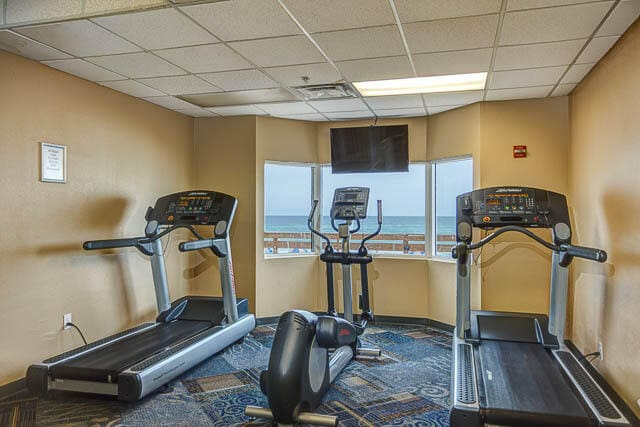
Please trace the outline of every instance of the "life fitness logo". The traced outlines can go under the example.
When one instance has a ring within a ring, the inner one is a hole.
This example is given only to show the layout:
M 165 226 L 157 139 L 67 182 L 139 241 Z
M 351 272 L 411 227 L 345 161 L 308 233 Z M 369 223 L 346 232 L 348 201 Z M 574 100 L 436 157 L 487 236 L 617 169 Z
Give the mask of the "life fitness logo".
M 524 190 L 521 188 L 500 188 L 495 191 L 497 193 L 510 193 L 517 192 L 521 192 Z

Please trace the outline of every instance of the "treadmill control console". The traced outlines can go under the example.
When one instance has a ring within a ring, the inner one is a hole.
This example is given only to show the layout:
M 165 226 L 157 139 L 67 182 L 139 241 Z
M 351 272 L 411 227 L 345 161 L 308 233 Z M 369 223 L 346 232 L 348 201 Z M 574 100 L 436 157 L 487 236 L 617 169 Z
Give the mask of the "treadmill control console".
M 346 187 L 342 188 L 337 188 L 334 193 L 334 196 L 330 213 L 331 218 L 339 220 L 356 220 L 356 214 L 359 219 L 365 219 L 367 214 L 367 210 L 369 194 L 369 188 L 363 187 Z
M 509 226 L 553 228 L 555 233 L 570 237 L 570 230 L 565 230 L 570 223 L 566 199 L 564 195 L 541 189 L 524 187 L 496 187 L 481 189 L 457 196 L 457 240 L 471 241 L 471 227 L 482 228 L 491 228 Z M 564 240 L 563 236 L 557 236 Z
M 232 222 L 237 202 L 234 197 L 223 193 L 210 191 L 188 191 L 186 192 L 176 193 L 159 198 L 153 208 L 149 208 L 146 218 L 148 222 L 154 220 L 160 225 L 210 225 L 214 226 L 223 221 L 226 227 Z

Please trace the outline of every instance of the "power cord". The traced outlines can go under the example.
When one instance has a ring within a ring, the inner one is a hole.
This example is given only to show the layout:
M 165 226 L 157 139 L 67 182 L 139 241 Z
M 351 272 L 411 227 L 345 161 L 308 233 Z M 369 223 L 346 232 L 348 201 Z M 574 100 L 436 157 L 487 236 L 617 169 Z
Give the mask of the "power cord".
M 79 327 L 75 325 L 75 324 L 71 322 L 67 322 L 65 326 L 69 326 L 72 327 L 77 330 L 77 331 L 81 337 L 85 345 L 89 344 L 88 343 Z
M 582 356 L 579 358 L 578 359 L 579 361 L 586 360 L 591 364 L 594 360 L 600 356 L 600 352 L 596 351 Z M 591 357 L 591 359 L 587 359 L 590 357 Z

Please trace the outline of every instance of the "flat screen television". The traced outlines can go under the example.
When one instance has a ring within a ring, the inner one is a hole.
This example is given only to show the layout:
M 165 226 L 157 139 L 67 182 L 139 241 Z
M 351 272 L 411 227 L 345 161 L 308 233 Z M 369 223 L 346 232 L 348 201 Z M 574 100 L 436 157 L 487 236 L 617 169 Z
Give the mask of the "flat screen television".
M 393 126 L 375 126 L 340 128 L 331 128 L 331 151 L 332 173 L 340 173 L 385 172 L 408 172 L 408 125 L 395 125 Z

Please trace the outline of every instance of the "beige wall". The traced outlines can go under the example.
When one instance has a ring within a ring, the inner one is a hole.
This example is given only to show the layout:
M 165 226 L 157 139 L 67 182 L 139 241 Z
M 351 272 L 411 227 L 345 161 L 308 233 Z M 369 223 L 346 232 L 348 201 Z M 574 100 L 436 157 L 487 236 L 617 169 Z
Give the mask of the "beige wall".
M 537 187 L 567 194 L 567 161 L 569 138 L 568 97 L 556 97 L 546 99 L 491 102 L 481 104 L 480 181 L 482 187 L 513 185 Z M 493 310 L 548 313 L 551 257 L 548 252 L 526 238 L 511 234 L 503 237 L 484 247 L 482 254 L 482 309 Z M 527 145 L 527 157 L 514 159 L 512 155 L 512 145 Z M 540 235 L 549 239 L 551 234 L 547 231 L 541 231 Z
M 572 328 L 572 339 L 584 353 L 597 351 L 597 341 L 602 341 L 605 360 L 595 362 L 596 366 L 636 412 L 640 416 L 640 409 L 635 402 L 640 396 L 640 336 L 638 329 L 640 306 L 640 214 L 640 200 L 637 195 L 640 188 L 640 171 L 637 164 L 640 154 L 640 83 L 638 76 L 640 65 L 640 21 L 637 21 L 578 87 L 572 93 L 570 99 L 571 122 L 570 165 L 569 183 L 574 222 L 574 236 L 578 244 L 604 248 L 609 256 L 606 266 L 597 266 L 587 262 L 575 262 L 572 269 L 572 279 L 575 289 Z
M 249 298 L 250 310 L 254 312 L 256 305 L 255 293 L 256 271 L 255 247 L 256 243 L 256 184 L 256 120 L 255 116 L 241 116 L 237 117 L 202 119 L 195 119 L 194 159 L 195 187 L 223 192 L 237 197 L 238 205 L 235 218 L 230 233 L 237 297 Z M 221 291 L 217 258 L 206 251 L 201 251 L 195 258 L 193 268 L 188 272 L 195 280 L 197 292 L 203 295 L 221 295 Z
M 0 225 L 0 340 L 0 385 L 22 377 L 28 364 L 82 344 L 74 330 L 61 331 L 62 315 L 71 311 L 74 321 L 91 341 L 155 316 L 155 299 L 149 260 L 134 250 L 121 250 L 110 254 L 82 251 L 83 240 L 142 235 L 146 208 L 159 196 L 188 188 L 192 181 L 191 171 L 193 134 L 193 119 L 164 109 L 16 56 L 0 51 L 0 196 L 5 216 Z M 68 149 L 68 183 L 56 184 L 39 182 L 39 145 L 41 141 L 66 145 Z M 188 260 L 175 249 L 176 237 L 168 250 L 167 266 L 172 297 L 176 298 L 190 291 L 182 272 Z
M 264 236 L 264 161 L 274 161 L 312 163 L 317 163 L 316 123 L 267 117 L 257 117 L 255 174 L 256 178 L 256 225 L 255 229 L 256 241 L 255 251 L 256 257 L 256 296 L 257 304 L 256 315 L 260 317 L 278 316 L 285 311 L 294 308 L 304 309 L 313 311 L 319 309 L 318 295 L 320 279 L 319 268 L 320 260 L 315 256 L 271 257 L 265 259 L 263 242 Z

